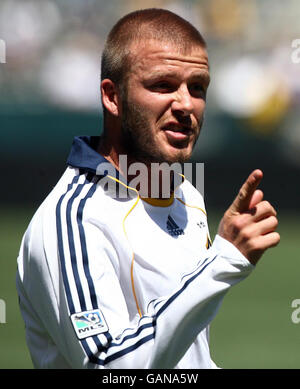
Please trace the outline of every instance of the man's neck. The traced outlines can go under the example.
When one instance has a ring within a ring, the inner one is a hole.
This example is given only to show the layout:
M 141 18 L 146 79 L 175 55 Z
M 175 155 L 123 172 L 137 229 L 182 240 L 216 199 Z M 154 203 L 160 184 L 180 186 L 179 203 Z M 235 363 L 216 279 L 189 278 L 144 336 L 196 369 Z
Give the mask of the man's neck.
M 173 183 L 174 173 L 171 169 L 164 172 L 161 170 L 157 171 L 157 164 L 146 162 L 140 162 L 135 159 L 120 147 L 117 147 L 110 142 L 105 137 L 101 137 L 97 148 L 97 152 L 107 159 L 120 173 L 122 176 L 126 178 L 128 183 L 133 183 L 133 187 L 137 190 L 142 198 L 150 198 L 152 197 L 160 199 L 170 198 L 173 193 Z

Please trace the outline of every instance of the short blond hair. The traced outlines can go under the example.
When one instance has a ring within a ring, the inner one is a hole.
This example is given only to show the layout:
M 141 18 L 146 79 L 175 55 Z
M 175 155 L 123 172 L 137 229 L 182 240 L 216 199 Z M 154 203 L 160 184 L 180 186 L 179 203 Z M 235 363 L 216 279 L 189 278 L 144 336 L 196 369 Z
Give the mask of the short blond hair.
M 150 8 L 132 12 L 126 15 L 119 20 L 112 29 L 108 36 L 102 56 L 101 67 L 101 80 L 108 78 L 116 84 L 120 85 L 125 81 L 126 76 L 129 72 L 132 61 L 132 56 L 130 56 L 130 49 L 133 43 L 140 42 L 144 42 L 148 39 L 152 39 L 170 43 L 175 45 L 180 51 L 187 52 L 197 45 L 206 48 L 206 44 L 204 39 L 198 30 L 190 23 L 181 17 L 168 10 L 157 8 Z

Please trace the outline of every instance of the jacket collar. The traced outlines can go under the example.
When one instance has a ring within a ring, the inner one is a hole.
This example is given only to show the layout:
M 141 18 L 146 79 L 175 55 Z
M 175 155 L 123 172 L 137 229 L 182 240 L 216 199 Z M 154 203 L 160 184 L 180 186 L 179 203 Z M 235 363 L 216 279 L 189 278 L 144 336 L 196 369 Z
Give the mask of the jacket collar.
M 79 136 L 74 138 L 69 156 L 67 162 L 68 165 L 90 173 L 96 174 L 101 164 L 106 163 L 110 164 L 112 168 L 116 171 L 116 169 L 111 165 L 109 161 L 96 151 L 97 146 L 99 141 L 100 136 Z
M 100 177 L 110 176 L 115 178 L 126 186 L 128 190 L 128 182 L 121 173 L 104 157 L 96 151 L 100 137 L 98 136 L 78 136 L 73 139 L 71 150 L 67 162 L 68 165 L 79 169 L 81 173 L 91 173 Z M 164 199 L 160 200 L 152 199 L 145 199 L 145 201 L 155 206 L 168 206 L 172 204 L 174 199 L 174 195 L 169 199 Z M 120 188 L 120 184 L 116 186 Z

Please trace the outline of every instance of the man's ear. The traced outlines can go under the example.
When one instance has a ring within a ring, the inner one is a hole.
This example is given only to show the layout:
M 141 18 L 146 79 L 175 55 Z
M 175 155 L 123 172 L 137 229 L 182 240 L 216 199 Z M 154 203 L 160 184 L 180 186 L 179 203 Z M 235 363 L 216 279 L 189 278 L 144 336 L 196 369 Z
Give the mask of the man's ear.
M 120 115 L 121 104 L 121 100 L 118 92 L 118 88 L 116 86 L 114 82 L 109 79 L 104 79 L 101 83 L 101 90 L 102 102 L 105 107 L 112 115 L 116 117 Z

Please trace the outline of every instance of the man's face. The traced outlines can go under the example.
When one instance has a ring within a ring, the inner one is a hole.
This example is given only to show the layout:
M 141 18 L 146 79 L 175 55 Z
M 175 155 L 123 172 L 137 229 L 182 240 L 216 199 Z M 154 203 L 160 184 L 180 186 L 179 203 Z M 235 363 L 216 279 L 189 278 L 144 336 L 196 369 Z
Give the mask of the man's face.
M 209 82 L 209 70 L 207 54 L 205 49 L 199 46 L 191 49 L 190 54 L 182 54 L 172 45 L 155 41 L 148 41 L 144 44 L 133 47 L 134 62 L 129 73 L 121 108 L 122 122 L 122 141 L 132 160 L 148 163 L 153 162 L 183 162 L 188 160 L 191 156 L 193 148 L 200 133 L 205 106 L 206 93 Z

